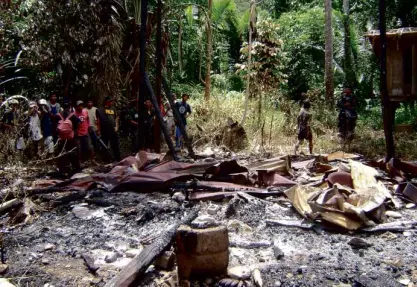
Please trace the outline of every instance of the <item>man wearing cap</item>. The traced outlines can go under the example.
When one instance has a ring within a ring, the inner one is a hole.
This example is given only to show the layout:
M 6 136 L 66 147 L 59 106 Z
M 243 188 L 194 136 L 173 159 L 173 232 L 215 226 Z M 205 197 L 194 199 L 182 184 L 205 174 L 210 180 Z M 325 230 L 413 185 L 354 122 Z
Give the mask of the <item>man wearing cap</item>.
M 44 150 L 46 150 L 49 155 L 53 154 L 54 150 L 54 146 L 52 134 L 52 126 L 51 115 L 47 101 L 45 99 L 41 99 L 40 101 L 39 99 L 40 115 L 40 121 L 43 138 L 43 142 Z
M 182 96 L 182 100 L 181 102 L 177 102 L 176 101 L 175 106 L 178 111 L 180 115 L 180 119 L 183 124 L 184 128 L 186 128 L 187 124 L 187 119 L 192 112 L 190 105 L 186 102 L 188 101 L 190 96 L 187 94 L 183 94 Z M 176 124 L 176 133 L 175 131 L 176 147 L 177 149 L 181 148 L 182 144 L 182 136 L 177 122 Z
M 83 101 L 79 100 L 76 103 L 75 115 L 78 119 L 79 124 L 78 125 L 77 133 L 79 148 L 79 152 L 80 158 L 85 158 L 86 154 L 90 160 L 94 161 L 94 151 L 89 134 L 89 130 L 91 129 L 90 124 L 90 120 L 88 112 L 84 107 Z
M 97 113 L 98 123 L 102 141 L 107 145 L 110 143 L 114 160 L 119 161 L 120 159 L 119 141 L 117 132 L 118 130 L 118 124 L 119 120 L 116 113 L 115 109 L 113 107 L 113 99 L 109 97 L 106 97 L 104 107 L 99 109 Z
M 57 128 L 60 118 L 58 114 L 62 112 L 61 106 L 60 105 L 57 101 L 57 95 L 53 92 L 50 96 L 48 104 L 48 108 L 50 113 L 51 119 L 51 126 L 53 141 L 55 144 L 58 140 L 58 137 Z

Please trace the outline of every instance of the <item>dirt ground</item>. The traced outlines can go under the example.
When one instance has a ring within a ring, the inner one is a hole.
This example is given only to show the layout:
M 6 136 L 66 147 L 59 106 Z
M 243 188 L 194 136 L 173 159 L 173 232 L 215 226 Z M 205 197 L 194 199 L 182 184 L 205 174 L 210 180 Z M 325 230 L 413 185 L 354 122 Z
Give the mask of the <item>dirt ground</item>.
M 33 223 L 10 230 L 4 230 L 4 246 L 9 270 L 4 277 L 17 286 L 103 286 L 146 245 L 150 243 L 172 224 L 197 204 L 200 209 L 200 215 L 205 215 L 209 206 L 213 217 L 228 227 L 230 243 L 229 267 L 242 266 L 260 269 L 264 286 L 412 286 L 417 282 L 417 229 L 394 233 L 390 232 L 367 234 L 362 232 L 352 233 L 339 230 L 324 230 L 320 224 L 309 230 L 292 227 L 266 225 L 265 219 L 301 219 L 297 212 L 285 201 L 270 196 L 264 200 L 255 198 L 249 201 L 239 198 L 217 202 L 182 202 L 170 194 L 154 193 L 148 194 L 126 193 L 114 194 L 98 191 L 90 191 L 87 198 L 100 198 L 103 206 L 88 204 L 84 200 L 49 210 L 37 211 Z M 174 274 L 176 270 L 159 270 L 151 265 L 146 272 L 140 286 L 171 286 L 158 284 L 159 279 Z M 99 268 L 96 275 L 92 275 L 83 263 L 82 254 L 89 254 Z M 372 245 L 368 248 L 355 250 L 347 243 L 354 237 L 360 237 Z M 400 211 L 402 218 L 388 220 L 417 220 L 416 209 L 404 209 Z M 190 286 L 215 286 L 220 278 L 208 278 L 200 281 L 192 281 Z M 277 259 L 273 253 L 276 246 L 284 252 L 283 257 Z M 106 263 L 106 256 L 116 258 L 115 262 Z M 230 216 L 230 208 L 234 209 L 234 214 Z

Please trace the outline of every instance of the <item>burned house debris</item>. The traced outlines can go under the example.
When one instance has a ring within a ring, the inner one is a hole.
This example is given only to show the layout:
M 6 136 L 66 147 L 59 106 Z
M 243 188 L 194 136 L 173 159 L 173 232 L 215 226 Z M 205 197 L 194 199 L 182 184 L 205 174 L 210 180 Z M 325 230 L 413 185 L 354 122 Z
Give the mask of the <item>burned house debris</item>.
M 34 181 L 29 186 L 21 179 L 4 186 L 0 193 L 4 203 L 0 207 L 3 230 L 3 276 L 13 283 L 35 282 L 37 286 L 309 286 L 309 281 L 324 286 L 380 286 L 381 282 L 390 282 L 387 286 L 414 286 L 402 284 L 408 279 L 410 284 L 417 280 L 412 258 L 417 218 L 414 208 L 417 203 L 416 173 L 417 165 L 411 162 L 368 162 L 359 155 L 341 152 L 307 157 L 282 156 L 263 159 L 255 156 L 246 156 L 227 153 L 213 157 L 201 156 L 198 160 L 172 161 L 164 155 L 141 151 L 135 156 L 128 157 L 104 170 L 85 169 L 68 180 L 56 180 L 51 177 Z M 399 242 L 406 247 L 398 249 Z M 378 266 L 386 266 L 380 271 Z

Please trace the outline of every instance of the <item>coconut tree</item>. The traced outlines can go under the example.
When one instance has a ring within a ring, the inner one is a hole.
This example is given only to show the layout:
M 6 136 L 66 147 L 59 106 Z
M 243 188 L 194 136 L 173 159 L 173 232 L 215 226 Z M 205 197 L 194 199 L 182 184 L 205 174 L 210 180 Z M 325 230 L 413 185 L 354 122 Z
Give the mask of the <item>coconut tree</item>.
M 333 97 L 334 92 L 333 73 L 333 42 L 332 19 L 332 0 L 325 0 L 325 80 L 326 98 L 328 103 L 333 107 L 334 101 L 334 95 Z

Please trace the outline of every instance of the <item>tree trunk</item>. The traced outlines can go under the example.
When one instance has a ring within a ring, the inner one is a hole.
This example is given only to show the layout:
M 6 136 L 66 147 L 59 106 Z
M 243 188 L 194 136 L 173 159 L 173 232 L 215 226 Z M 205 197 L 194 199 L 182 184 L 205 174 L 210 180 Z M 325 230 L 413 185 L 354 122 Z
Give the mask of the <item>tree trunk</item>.
M 132 20 L 133 38 L 132 44 L 133 46 L 133 51 L 131 59 L 132 57 L 134 68 L 133 66 L 133 71 L 131 75 L 131 94 L 130 99 L 132 100 L 137 98 L 138 97 L 140 80 L 139 63 L 139 42 L 140 32 L 139 27 L 135 20 Z
M 210 76 L 211 68 L 212 48 L 212 31 L 211 27 L 212 9 L 212 0 L 208 0 L 208 9 L 207 30 L 207 48 L 206 67 L 205 88 L 205 95 L 204 97 L 206 101 L 210 99 L 211 79 L 211 74 Z
M 178 29 L 178 56 L 179 70 L 180 74 L 182 73 L 183 65 L 182 48 L 182 19 L 180 19 Z
M 252 0 L 250 5 L 249 31 L 248 52 L 248 62 L 247 77 L 246 90 L 245 107 L 243 116 L 240 125 L 243 126 L 245 122 L 247 115 L 250 93 L 250 75 L 251 71 L 252 55 L 251 50 L 252 52 L 252 38 L 253 30 L 255 26 L 254 19 L 256 19 L 256 4 L 254 0 Z
M 353 70 L 352 63 L 351 43 L 350 30 L 350 1 L 348 0 L 343 0 L 344 20 L 344 62 L 345 80 L 345 84 L 350 87 L 353 87 L 355 83 L 355 74 Z
M 262 93 L 260 90 L 259 94 L 258 105 L 258 113 L 257 126 L 258 128 L 261 127 L 262 115 Z
M 203 85 L 205 86 L 206 84 L 203 78 L 202 77 L 202 53 L 203 55 L 202 49 L 202 45 L 200 40 L 199 42 L 199 48 L 200 46 L 199 53 L 199 79 L 202 84 Z
M 327 102 L 328 102 L 332 108 L 334 104 L 334 99 L 333 92 L 334 94 L 333 73 L 333 45 L 332 22 L 332 0 L 325 0 L 325 76 L 326 98 Z

